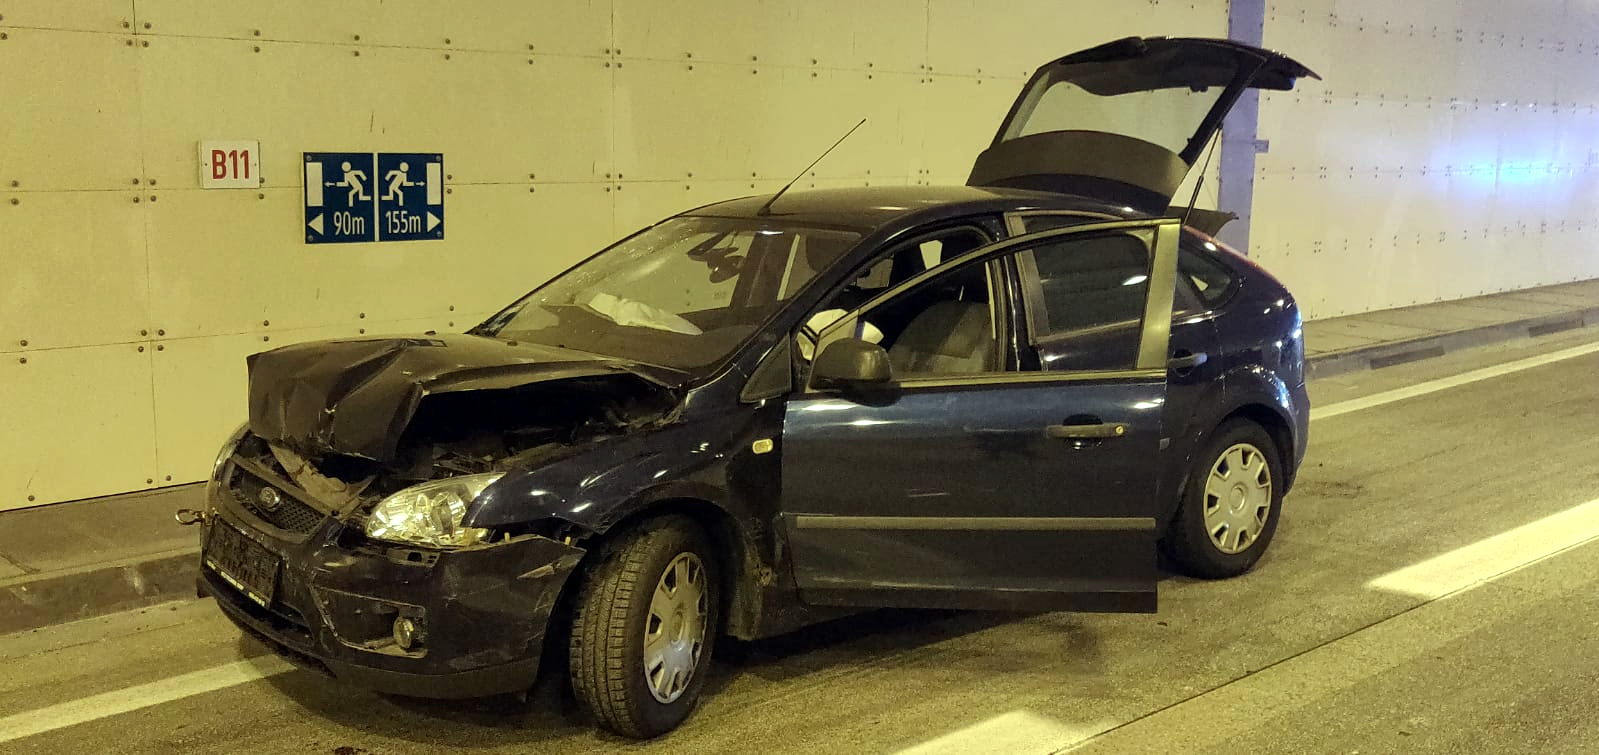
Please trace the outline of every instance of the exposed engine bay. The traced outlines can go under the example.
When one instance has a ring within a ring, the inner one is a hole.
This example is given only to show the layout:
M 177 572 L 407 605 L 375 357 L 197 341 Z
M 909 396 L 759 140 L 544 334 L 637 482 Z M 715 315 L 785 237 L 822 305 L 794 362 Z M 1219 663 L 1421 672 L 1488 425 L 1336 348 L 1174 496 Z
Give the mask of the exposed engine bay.
M 384 339 L 293 346 L 253 356 L 250 363 L 250 429 L 234 452 L 258 478 L 269 474 L 292 482 L 323 508 L 341 516 L 421 482 L 538 465 L 587 445 L 670 421 L 679 402 L 674 392 L 661 383 L 622 367 L 537 347 L 466 335 L 423 339 Z

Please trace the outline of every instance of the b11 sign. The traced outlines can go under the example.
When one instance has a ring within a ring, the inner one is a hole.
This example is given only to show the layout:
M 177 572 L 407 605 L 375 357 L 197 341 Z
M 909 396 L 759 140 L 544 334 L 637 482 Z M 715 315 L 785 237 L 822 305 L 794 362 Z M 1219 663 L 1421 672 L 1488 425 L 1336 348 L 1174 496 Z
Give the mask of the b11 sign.
M 203 141 L 199 143 L 200 181 L 202 188 L 256 188 L 261 185 L 260 170 L 260 147 L 257 141 L 228 140 L 224 141 Z

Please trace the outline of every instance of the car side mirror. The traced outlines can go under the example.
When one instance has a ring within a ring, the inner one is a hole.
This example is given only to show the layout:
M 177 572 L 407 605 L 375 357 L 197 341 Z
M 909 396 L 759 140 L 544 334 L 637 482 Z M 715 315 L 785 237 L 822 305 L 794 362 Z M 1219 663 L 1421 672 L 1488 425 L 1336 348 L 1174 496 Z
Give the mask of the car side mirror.
M 845 389 L 887 384 L 893 381 L 892 370 L 887 352 L 879 345 L 855 338 L 844 338 L 828 344 L 816 359 L 812 370 L 812 385 L 822 389 Z

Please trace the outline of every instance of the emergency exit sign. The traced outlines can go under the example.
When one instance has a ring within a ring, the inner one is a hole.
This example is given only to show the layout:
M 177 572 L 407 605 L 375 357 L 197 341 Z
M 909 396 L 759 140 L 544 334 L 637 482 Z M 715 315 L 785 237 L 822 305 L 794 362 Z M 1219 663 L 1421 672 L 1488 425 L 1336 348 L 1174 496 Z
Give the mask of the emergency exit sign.
M 224 141 L 203 141 L 199 143 L 200 178 L 202 188 L 256 188 L 261 185 L 260 170 L 260 147 L 257 141 L 228 140 Z

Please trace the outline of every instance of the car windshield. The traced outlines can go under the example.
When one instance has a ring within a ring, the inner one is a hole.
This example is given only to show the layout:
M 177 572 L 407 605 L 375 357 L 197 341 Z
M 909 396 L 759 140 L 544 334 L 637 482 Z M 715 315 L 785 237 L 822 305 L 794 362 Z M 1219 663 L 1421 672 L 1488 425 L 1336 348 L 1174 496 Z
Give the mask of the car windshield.
M 786 302 L 858 241 L 858 233 L 802 227 L 775 221 L 696 217 L 667 220 L 627 239 L 558 276 L 473 331 L 691 371 L 723 360 Z

